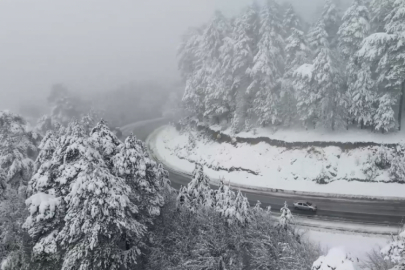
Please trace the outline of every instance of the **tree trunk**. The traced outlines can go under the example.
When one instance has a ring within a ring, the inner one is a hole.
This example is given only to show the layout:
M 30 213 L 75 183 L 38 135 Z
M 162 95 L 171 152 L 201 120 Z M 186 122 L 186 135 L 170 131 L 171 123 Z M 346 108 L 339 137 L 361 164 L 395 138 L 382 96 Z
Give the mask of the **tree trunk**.
M 403 108 L 403 103 L 405 88 L 405 81 L 403 81 L 402 84 L 402 89 L 400 97 L 400 102 L 398 116 L 398 121 L 399 127 L 398 129 L 400 132 L 401 128 L 402 112 Z

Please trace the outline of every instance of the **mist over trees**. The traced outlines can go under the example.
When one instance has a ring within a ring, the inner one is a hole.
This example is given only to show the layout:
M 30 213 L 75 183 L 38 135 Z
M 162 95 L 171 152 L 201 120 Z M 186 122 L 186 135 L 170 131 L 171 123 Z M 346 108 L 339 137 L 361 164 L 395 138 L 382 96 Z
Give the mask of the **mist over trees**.
M 67 126 L 72 120 L 82 121 L 86 121 L 88 127 L 92 126 L 101 119 L 105 119 L 109 126 L 114 129 L 136 122 L 160 117 L 179 118 L 181 105 L 180 103 L 183 90 L 181 83 L 175 83 L 165 86 L 155 83 L 144 82 L 142 83 L 129 83 L 115 89 L 106 92 L 96 93 L 78 93 L 71 91 L 62 84 L 56 84 L 52 86 L 46 101 L 48 109 L 44 110 L 38 106 L 30 106 L 22 111 L 24 115 L 28 114 L 29 123 L 34 127 L 35 131 L 43 136 L 47 130 L 56 130 L 61 126 Z
M 335 1 L 327 0 L 317 21 L 307 30 L 303 21 L 290 5 L 279 5 L 275 0 L 267 0 L 262 6 L 255 3 L 245 8 L 237 17 L 229 19 L 217 11 L 207 25 L 191 31 L 184 37 L 179 50 L 179 68 L 186 85 L 183 103 L 191 116 L 209 124 L 221 124 L 225 127 L 231 127 L 235 133 L 257 126 L 291 126 L 299 124 L 307 128 L 325 127 L 332 130 L 341 128 L 346 129 L 353 125 L 385 132 L 400 128 L 403 98 L 405 69 L 404 27 L 405 23 L 404 2 L 395 0 L 381 1 L 371 1 L 355 0 L 347 10 L 341 10 Z

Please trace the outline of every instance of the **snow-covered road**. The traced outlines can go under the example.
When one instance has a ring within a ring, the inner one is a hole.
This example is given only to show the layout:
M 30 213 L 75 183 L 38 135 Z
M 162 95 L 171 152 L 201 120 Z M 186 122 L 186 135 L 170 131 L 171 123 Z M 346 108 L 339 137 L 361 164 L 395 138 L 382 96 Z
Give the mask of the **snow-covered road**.
M 343 220 L 355 222 L 370 223 L 378 224 L 386 226 L 391 225 L 397 226 L 402 221 L 405 211 L 405 201 L 401 200 L 371 200 L 355 198 L 336 198 L 327 195 L 323 196 L 305 195 L 299 195 L 292 193 L 284 193 L 269 189 L 259 189 L 256 187 L 250 188 L 246 186 L 241 187 L 233 184 L 231 180 L 231 185 L 242 190 L 248 197 L 252 204 L 260 200 L 264 206 L 271 205 L 274 210 L 278 211 L 286 200 L 290 206 L 294 200 L 305 200 L 313 202 L 318 205 L 319 210 L 316 215 L 308 213 L 301 213 L 297 211 L 293 211 L 295 214 L 308 216 L 313 219 L 326 218 L 333 222 Z M 147 142 L 148 146 L 158 160 L 164 164 L 169 171 L 172 184 L 176 187 L 187 184 L 190 180 L 189 174 L 195 165 L 185 160 L 179 160 L 184 166 L 176 166 L 177 163 L 173 164 L 172 159 L 175 157 L 157 151 L 156 140 L 160 130 L 156 130 L 148 139 Z M 211 178 L 214 185 L 218 183 L 219 179 Z M 392 232 L 392 228 L 390 228 L 388 233 Z M 226 180 L 230 180 L 228 175 Z

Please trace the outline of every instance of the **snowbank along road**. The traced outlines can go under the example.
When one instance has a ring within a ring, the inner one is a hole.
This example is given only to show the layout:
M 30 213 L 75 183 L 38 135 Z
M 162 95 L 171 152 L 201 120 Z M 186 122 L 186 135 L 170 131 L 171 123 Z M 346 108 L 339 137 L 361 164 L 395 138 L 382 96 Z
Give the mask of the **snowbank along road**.
M 291 209 L 293 213 L 296 215 L 305 216 L 312 219 L 318 219 L 336 221 L 343 221 L 359 223 L 366 223 L 390 226 L 399 226 L 405 219 L 405 201 L 376 200 L 356 199 L 347 199 L 333 198 L 314 196 L 303 196 L 264 191 L 260 191 L 245 189 L 243 191 L 246 195 L 253 206 L 259 199 L 263 207 L 271 206 L 274 212 L 279 211 L 286 200 L 291 208 L 293 202 L 299 200 L 309 201 L 318 205 L 318 210 L 315 214 Z M 152 132 L 159 127 L 167 123 L 170 120 L 162 118 L 139 122 L 121 128 L 125 136 L 132 132 L 138 138 L 145 141 Z M 176 171 L 166 166 L 170 174 L 170 179 L 173 187 L 177 189 L 181 186 L 187 185 L 191 178 L 189 174 Z M 164 164 L 164 160 L 157 160 L 160 162 Z

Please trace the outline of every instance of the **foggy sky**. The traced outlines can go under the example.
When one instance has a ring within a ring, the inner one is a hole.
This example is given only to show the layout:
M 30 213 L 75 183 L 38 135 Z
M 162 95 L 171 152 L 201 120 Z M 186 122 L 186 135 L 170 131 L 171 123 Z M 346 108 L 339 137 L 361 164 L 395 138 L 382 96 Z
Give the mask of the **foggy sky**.
M 0 0 L 0 109 L 18 109 L 17 104 L 27 101 L 37 103 L 44 100 L 52 84 L 61 82 L 74 91 L 87 91 L 106 90 L 131 81 L 152 80 L 158 82 L 172 82 L 180 79 L 177 71 L 176 52 L 182 34 L 191 26 L 198 26 L 208 21 L 217 8 L 229 16 L 235 15 L 244 6 L 251 2 L 247 0 L 33 0 Z M 293 0 L 297 11 L 309 19 L 322 0 Z

